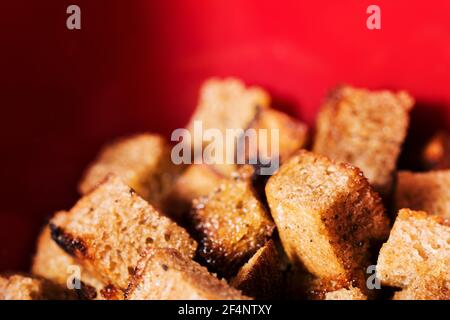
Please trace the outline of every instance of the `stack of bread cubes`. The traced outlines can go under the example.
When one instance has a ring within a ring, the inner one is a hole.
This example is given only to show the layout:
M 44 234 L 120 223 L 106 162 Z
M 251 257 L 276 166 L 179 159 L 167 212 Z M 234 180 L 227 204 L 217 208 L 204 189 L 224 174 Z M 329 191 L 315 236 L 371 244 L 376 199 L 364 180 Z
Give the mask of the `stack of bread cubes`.
M 104 147 L 86 171 L 79 185 L 81 198 L 71 209 L 56 212 L 40 233 L 30 274 L 10 273 L 0 276 L 0 299 L 113 299 L 118 300 L 185 299 L 303 299 L 348 300 L 385 299 L 450 299 L 450 141 L 447 133 L 440 133 L 430 141 L 421 155 L 428 171 L 420 172 L 397 171 L 397 163 L 409 125 L 409 114 L 414 104 L 413 98 L 406 92 L 372 91 L 345 86 L 338 87 L 326 98 L 318 116 L 314 133 L 303 123 L 272 107 L 270 96 L 263 88 L 244 85 L 240 80 L 211 78 L 202 85 L 197 108 L 186 128 L 193 131 L 193 121 L 202 121 L 203 129 L 279 129 L 279 168 L 270 176 L 261 176 L 258 165 L 193 164 L 175 165 L 171 159 L 171 145 L 159 134 L 143 133 L 119 139 Z M 258 148 L 271 148 L 263 143 Z

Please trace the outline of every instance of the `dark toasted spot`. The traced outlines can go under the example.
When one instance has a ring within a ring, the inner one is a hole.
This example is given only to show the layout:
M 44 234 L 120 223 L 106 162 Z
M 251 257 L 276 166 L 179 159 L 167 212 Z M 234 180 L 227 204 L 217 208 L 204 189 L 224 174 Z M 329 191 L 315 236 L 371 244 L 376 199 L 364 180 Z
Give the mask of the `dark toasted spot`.
M 81 239 L 77 239 L 68 233 L 67 233 L 61 228 L 51 223 L 50 222 L 51 237 L 64 251 L 73 256 L 77 255 L 78 252 L 83 256 L 87 256 L 87 248 L 85 244 Z

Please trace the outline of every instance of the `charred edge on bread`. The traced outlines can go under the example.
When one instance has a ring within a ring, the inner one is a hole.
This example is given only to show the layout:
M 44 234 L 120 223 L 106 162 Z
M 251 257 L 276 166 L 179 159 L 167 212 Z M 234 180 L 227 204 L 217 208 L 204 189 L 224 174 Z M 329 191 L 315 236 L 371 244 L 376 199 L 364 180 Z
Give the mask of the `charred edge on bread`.
M 76 239 L 70 234 L 65 232 L 62 228 L 50 223 L 49 225 L 51 232 L 51 237 L 64 251 L 72 256 L 76 256 L 78 252 L 83 256 L 87 256 L 87 248 L 84 242 L 80 239 Z
M 97 298 L 97 290 L 93 287 L 84 283 L 85 282 L 80 281 L 80 289 L 76 289 L 76 293 L 79 299 L 82 300 L 93 300 Z

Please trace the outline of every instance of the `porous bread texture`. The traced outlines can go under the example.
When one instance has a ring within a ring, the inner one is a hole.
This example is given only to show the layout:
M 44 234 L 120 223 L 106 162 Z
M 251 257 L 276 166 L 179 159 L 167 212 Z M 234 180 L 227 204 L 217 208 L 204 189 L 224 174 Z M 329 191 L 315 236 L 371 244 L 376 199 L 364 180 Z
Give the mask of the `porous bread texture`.
M 363 294 L 359 288 L 351 287 L 349 288 L 344 288 L 334 291 L 325 293 L 325 300 L 367 300 L 367 296 Z
M 242 266 L 237 274 L 230 282 L 232 286 L 240 290 L 247 295 L 259 299 L 272 299 L 281 297 L 283 282 L 283 273 L 281 260 L 273 240 L 270 240 L 253 255 L 247 263 Z
M 169 212 L 173 213 L 173 215 L 180 216 L 189 212 L 192 207 L 192 201 L 197 198 L 207 195 L 220 185 L 226 177 L 219 173 L 211 166 L 204 164 L 192 164 L 184 171 L 176 181 L 173 189 L 170 195 L 170 207 Z
M 131 300 L 232 300 L 249 299 L 240 293 L 241 292 L 229 286 L 224 280 L 220 280 L 216 277 L 208 272 L 206 268 L 180 254 L 177 250 L 171 249 L 152 248 L 146 250 L 138 264 L 135 274 L 126 291 L 126 299 Z
M 360 170 L 348 164 L 338 163 L 314 153 L 302 150 L 281 166 L 277 173 L 270 178 L 266 186 L 267 200 L 285 251 L 294 267 L 300 270 L 304 268 L 318 278 L 331 280 L 353 285 L 363 290 L 365 289 L 365 271 L 370 262 L 370 249 L 373 242 L 384 241 L 389 233 L 389 221 L 380 197 L 373 190 Z
M 76 299 L 75 293 L 67 290 L 47 280 L 37 277 L 21 274 L 7 274 L 3 275 L 0 275 L 0 300 L 69 300 Z
M 144 133 L 119 139 L 105 146 L 100 152 L 96 159 L 90 165 L 86 171 L 79 185 L 79 189 L 82 194 L 86 194 L 92 190 L 97 186 L 110 174 L 114 174 L 118 176 L 128 185 L 153 206 L 165 212 L 167 197 L 171 191 L 176 178 L 181 173 L 182 167 L 174 164 L 171 159 L 171 147 L 162 136 L 154 134 Z
M 75 267 L 79 270 L 80 280 L 82 283 L 82 287 L 77 292 L 83 299 L 104 299 L 102 292 L 107 285 L 103 281 L 86 270 L 82 266 L 76 259 L 65 252 L 57 245 L 51 237 L 50 228 L 45 226 L 38 238 L 37 249 L 35 256 L 34 256 L 31 270 L 33 274 L 49 280 L 62 286 L 67 286 L 68 281 L 74 278 Z
M 395 196 L 395 203 L 397 210 L 404 208 L 408 208 L 413 210 L 424 211 L 432 215 L 438 215 L 446 218 L 450 218 L 450 170 L 441 170 L 422 173 L 414 173 L 406 171 L 400 171 L 397 176 L 397 184 Z
M 253 171 L 250 166 L 245 166 L 232 178 L 226 180 L 217 188 L 207 196 L 194 200 L 191 213 L 192 225 L 197 234 L 199 242 L 198 254 L 203 261 L 214 271 L 227 278 L 234 276 L 238 270 L 271 236 L 274 229 L 274 223 L 255 193 L 251 180 L 251 175 Z
M 402 144 L 406 135 L 409 123 L 409 112 L 414 103 L 414 99 L 407 93 L 403 91 L 395 93 L 387 90 L 379 91 L 371 91 L 364 89 L 359 89 L 348 86 L 342 86 L 335 89 L 326 100 L 318 114 L 316 126 L 316 135 L 313 148 L 314 152 L 327 156 L 334 160 L 350 163 L 361 169 L 375 190 L 384 195 L 388 195 L 392 187 L 393 175 Z
M 440 276 L 450 280 L 450 228 L 447 221 L 438 216 L 430 216 L 424 212 L 403 209 L 399 211 L 388 240 L 382 247 L 379 254 L 377 265 L 377 276 L 381 281 L 383 285 L 401 288 L 407 288 L 413 285 L 416 280 L 427 274 L 431 270 L 439 271 Z
M 161 214 L 126 185 L 122 181 L 119 177 L 111 175 L 93 191 L 80 199 L 70 211 L 58 213 L 50 222 L 52 237 L 62 249 L 71 255 L 76 257 L 88 270 L 117 289 L 124 290 L 127 286 L 142 251 L 149 246 L 176 248 L 186 257 L 193 258 L 197 245 L 185 230 Z

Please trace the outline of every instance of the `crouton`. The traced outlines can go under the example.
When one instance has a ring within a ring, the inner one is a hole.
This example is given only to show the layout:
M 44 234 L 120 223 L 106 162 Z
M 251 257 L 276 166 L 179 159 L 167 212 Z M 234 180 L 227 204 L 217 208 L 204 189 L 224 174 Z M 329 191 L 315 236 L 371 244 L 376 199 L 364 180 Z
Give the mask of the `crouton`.
M 243 129 L 248 128 L 250 124 L 260 109 L 269 107 L 270 103 L 270 96 L 262 89 L 258 87 L 246 87 L 242 81 L 234 78 L 224 78 L 226 79 L 211 78 L 204 82 L 201 88 L 199 100 L 197 107 L 187 127 L 193 133 L 194 121 L 201 121 L 203 130 L 214 128 L 220 130 L 224 135 L 227 129 Z M 208 143 L 198 140 L 197 145 L 201 146 Z
M 294 267 L 300 270 L 305 269 L 320 279 L 330 279 L 354 285 L 360 288 L 365 287 L 365 269 L 370 263 L 370 249 L 372 242 L 385 240 L 389 232 L 389 221 L 380 197 L 373 190 L 360 170 L 348 164 L 334 162 L 325 157 L 302 150 L 281 166 L 277 173 L 270 178 L 266 186 L 266 191 L 268 203 L 286 253 Z
M 171 150 L 170 146 L 161 136 L 153 134 L 140 134 L 129 137 L 120 139 L 104 147 L 96 159 L 88 168 L 78 188 L 82 194 L 86 194 L 92 190 L 100 183 L 104 180 L 107 175 L 111 173 L 118 176 L 153 206 L 164 211 L 167 197 L 170 192 L 176 178 L 181 170 L 181 166 L 176 166 L 171 160 Z
M 306 125 L 282 112 L 272 109 L 263 109 L 257 114 L 250 127 L 251 128 L 257 130 L 257 145 L 258 147 L 257 152 L 264 157 L 275 157 L 279 156 L 279 162 L 282 163 L 295 152 L 306 146 L 308 135 L 308 130 Z M 271 141 L 271 130 L 275 129 L 279 130 L 278 141 Z M 278 154 L 276 154 L 272 148 L 273 143 L 278 143 Z M 268 129 L 267 135 L 259 134 L 259 129 Z M 255 158 L 259 155 L 249 153 L 248 158 L 250 159 Z M 251 151 L 249 147 L 247 150 Z
M 254 192 L 250 177 L 253 171 L 250 166 L 244 166 L 237 175 L 223 183 L 207 196 L 194 200 L 191 214 L 193 227 L 198 234 L 199 242 L 198 254 L 214 272 L 218 272 L 220 276 L 229 277 L 234 276 L 238 270 L 259 248 L 263 246 L 270 237 L 274 228 L 273 222 Z
M 351 287 L 347 288 L 343 288 L 335 291 L 325 293 L 325 300 L 367 300 L 367 297 L 363 294 L 359 288 Z
M 445 220 L 437 216 L 430 216 L 424 212 L 403 209 L 399 211 L 388 240 L 382 247 L 379 254 L 377 265 L 377 276 L 383 285 L 401 288 L 411 287 L 418 277 L 422 277 L 430 270 L 443 270 L 441 276 L 445 279 L 450 279 L 450 227 Z
M 237 290 L 229 286 L 224 280 L 220 280 L 208 272 L 206 268 L 180 254 L 177 250 L 171 249 L 150 248 L 144 252 L 142 257 L 137 266 L 136 271 L 130 284 L 126 291 L 125 296 L 127 300 L 211 300 L 248 299 Z
M 344 86 L 333 91 L 322 107 L 317 119 L 317 130 L 313 148 L 313 151 L 338 161 L 350 163 L 361 169 L 374 188 L 383 195 L 388 195 L 391 190 L 394 170 L 409 123 L 409 112 L 414 102 L 413 98 L 403 91 L 396 93 L 385 91 L 372 91 Z
M 8 275 L 0 275 L 0 300 L 71 300 L 76 299 L 76 294 L 42 278 L 19 274 L 10 274 Z
M 444 270 L 440 270 L 430 269 L 420 275 L 422 276 L 414 278 L 412 281 L 407 287 L 395 293 L 392 300 L 450 300 L 450 278 L 447 271 L 445 275 Z M 449 268 L 448 264 L 445 268 Z
M 65 252 L 55 243 L 51 237 L 50 229 L 47 225 L 41 233 L 38 239 L 37 250 L 36 254 L 33 259 L 32 270 L 33 274 L 49 280 L 62 286 L 67 286 L 68 281 L 76 279 L 81 281 L 81 287 L 77 290 L 78 295 L 84 299 L 103 299 L 104 297 L 101 293 L 107 285 L 102 281 L 83 268 L 79 262 Z M 73 266 L 79 269 L 79 279 L 75 276 Z
M 433 170 L 439 170 L 450 169 L 450 136 L 446 131 L 441 131 L 436 134 L 431 139 L 426 146 L 423 152 L 422 159 L 425 168 Z
M 243 265 L 236 276 L 231 281 L 232 286 L 240 290 L 246 295 L 260 299 L 265 299 L 280 298 L 283 284 L 283 274 L 281 268 L 281 261 L 275 245 L 271 239 L 266 244 L 255 253 L 247 263 Z
M 189 212 L 192 206 L 192 201 L 196 198 L 207 195 L 217 187 L 226 178 L 218 172 L 211 166 L 204 164 L 193 164 L 188 167 L 180 176 L 176 181 L 173 189 L 170 195 L 171 208 L 170 209 L 171 216 L 180 216 L 184 213 Z
M 443 217 L 450 218 L 450 170 L 443 170 L 439 171 L 432 171 L 424 173 L 415 173 L 404 171 L 399 172 L 397 178 L 397 184 L 395 198 L 395 203 L 397 210 L 404 208 L 408 208 L 413 210 L 424 211 L 433 215 L 439 215 Z
M 119 290 L 124 290 L 127 286 L 142 250 L 149 246 L 170 247 L 177 249 L 185 256 L 192 258 L 196 249 L 196 243 L 185 230 L 177 225 L 168 218 L 162 215 L 144 200 L 138 196 L 134 190 L 125 185 L 119 177 L 111 175 L 93 191 L 80 199 L 69 212 L 60 212 L 50 222 L 52 237 L 61 248 L 71 255 L 76 257 L 91 272 Z

